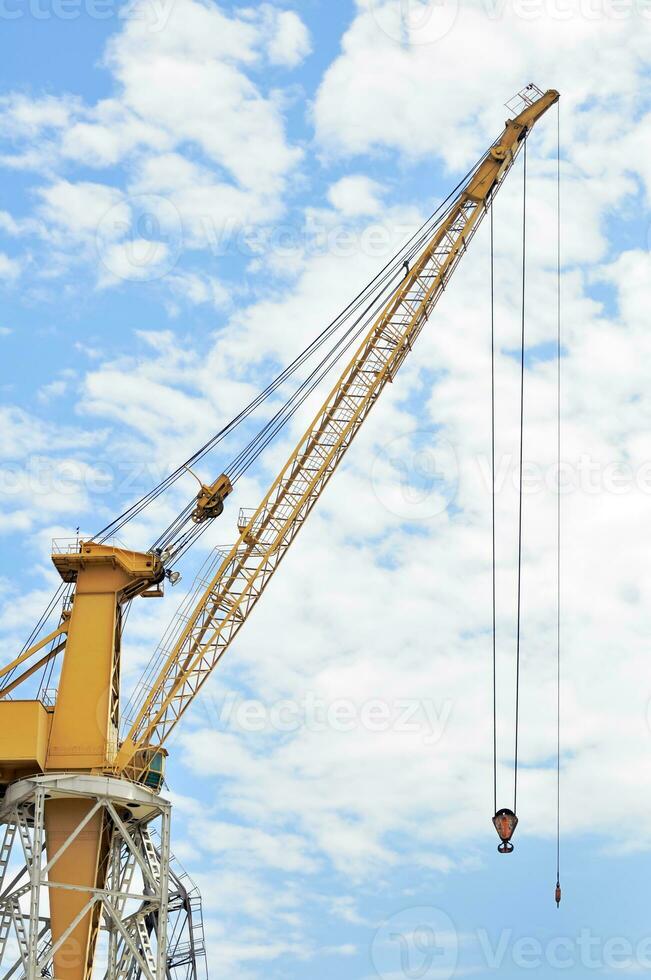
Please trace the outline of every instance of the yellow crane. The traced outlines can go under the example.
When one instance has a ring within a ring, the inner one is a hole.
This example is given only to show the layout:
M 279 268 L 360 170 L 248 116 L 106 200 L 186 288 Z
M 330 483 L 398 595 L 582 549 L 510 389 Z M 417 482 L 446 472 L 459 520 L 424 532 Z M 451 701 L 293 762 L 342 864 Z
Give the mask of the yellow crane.
M 213 571 L 183 626 L 153 661 L 124 737 L 120 737 L 120 650 L 124 611 L 133 598 L 161 596 L 176 545 L 139 552 L 94 539 L 56 545 L 51 558 L 61 577 L 73 590 L 58 626 L 0 670 L 0 783 L 5 790 L 0 819 L 5 834 L 0 850 L 0 960 L 12 934 L 19 949 L 17 974 L 30 979 L 53 972 L 56 980 L 88 980 L 93 970 L 99 928 L 109 931 L 107 976 L 112 980 L 135 975 L 162 979 L 168 968 L 166 938 L 168 907 L 169 805 L 161 796 L 166 740 L 250 614 L 385 386 L 395 379 L 534 124 L 560 96 L 530 86 L 519 95 L 519 111 L 475 167 L 396 286 L 256 510 L 238 521 L 239 538 Z M 203 485 L 183 519 L 197 527 L 221 514 L 234 485 L 226 473 L 210 485 Z M 27 679 L 62 654 L 62 662 L 55 702 L 15 699 L 15 692 Z M 21 874 L 9 880 L 12 849 L 19 839 L 26 859 Z M 160 817 L 161 839 L 155 847 L 147 827 Z

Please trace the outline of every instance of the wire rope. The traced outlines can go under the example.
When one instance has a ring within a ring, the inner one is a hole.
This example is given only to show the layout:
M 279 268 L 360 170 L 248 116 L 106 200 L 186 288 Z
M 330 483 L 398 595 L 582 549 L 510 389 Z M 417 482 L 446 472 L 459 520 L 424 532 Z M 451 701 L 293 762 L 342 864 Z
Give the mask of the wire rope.
M 493 732 L 493 768 L 494 812 L 497 813 L 497 674 L 496 651 L 496 524 L 495 501 L 495 280 L 494 257 L 494 200 L 491 196 L 490 207 L 490 293 L 491 315 L 491 496 L 492 522 L 492 656 Z
M 517 585 L 516 664 L 515 703 L 514 789 L 514 805 L 513 812 L 517 814 L 518 769 L 520 705 L 521 641 L 522 573 L 523 490 L 524 416 L 525 341 L 526 315 L 526 246 L 527 220 L 527 142 L 525 138 L 523 150 L 523 196 L 522 219 L 522 285 L 520 383 L 520 434 L 519 471 L 519 487 Z
M 557 104 L 557 176 L 556 199 L 557 209 L 557 378 L 557 447 L 557 542 L 557 569 L 557 613 L 556 630 L 557 650 L 556 703 L 557 742 L 556 775 L 556 901 L 559 906 L 561 897 L 560 874 L 561 850 L 561 829 L 560 825 L 561 811 L 561 550 L 562 536 L 561 476 L 562 430 L 562 263 L 561 240 L 561 171 L 560 100 Z

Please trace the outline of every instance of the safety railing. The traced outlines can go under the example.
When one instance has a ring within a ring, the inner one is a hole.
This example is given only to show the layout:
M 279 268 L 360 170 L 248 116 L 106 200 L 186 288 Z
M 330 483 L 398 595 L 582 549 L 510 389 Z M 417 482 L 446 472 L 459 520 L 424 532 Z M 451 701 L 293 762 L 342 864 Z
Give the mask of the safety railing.
M 516 94 L 504 104 L 507 110 L 515 116 L 519 115 L 522 111 L 533 104 L 544 95 L 544 91 L 533 83 L 531 83 Z

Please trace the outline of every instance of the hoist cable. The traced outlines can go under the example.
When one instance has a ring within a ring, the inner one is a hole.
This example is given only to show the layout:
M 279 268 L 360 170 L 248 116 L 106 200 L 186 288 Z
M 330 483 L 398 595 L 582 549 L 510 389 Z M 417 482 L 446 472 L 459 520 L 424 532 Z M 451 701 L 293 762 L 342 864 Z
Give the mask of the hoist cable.
M 522 582 L 522 526 L 523 504 L 523 461 L 524 439 L 524 397 L 525 351 L 526 301 L 526 267 L 527 167 L 527 142 L 525 137 L 523 152 L 522 266 L 521 342 L 520 383 L 520 443 L 519 466 L 519 497 L 517 587 L 516 657 L 515 726 L 514 772 L 514 805 L 513 812 L 517 814 L 518 764 L 520 701 L 520 665 L 521 643 L 521 604 Z
M 115 519 L 95 534 L 93 539 L 103 539 L 117 532 L 185 474 L 186 468 L 199 461 L 227 435 L 242 422 L 287 380 L 317 350 L 355 313 L 373 291 L 375 286 L 384 282 L 389 275 L 404 262 L 405 258 L 410 259 L 416 254 L 431 235 L 434 229 L 445 217 L 448 210 L 446 206 L 480 165 L 485 155 L 467 173 L 445 199 L 399 251 L 393 256 L 373 279 L 366 285 L 348 305 L 287 367 L 232 420 L 184 463 L 145 495 L 124 511 Z
M 332 368 L 359 338 L 367 328 L 369 320 L 376 315 L 374 311 L 380 302 L 384 302 L 382 292 L 373 301 L 370 316 L 368 307 L 364 312 L 348 329 L 296 390 L 288 400 L 266 424 L 249 444 L 227 468 L 226 472 L 232 483 L 236 483 L 278 433 L 296 413 Z M 184 532 L 184 528 L 190 518 L 193 507 L 192 502 L 156 541 L 154 547 L 173 550 L 175 562 L 187 548 L 199 536 L 195 524 Z
M 225 471 L 233 484 L 254 461 L 269 442 L 271 438 L 265 438 L 269 429 L 273 428 L 272 439 L 293 414 L 295 410 L 289 411 L 293 403 L 298 400 L 298 408 L 313 390 L 314 384 L 308 387 L 309 383 L 327 361 L 333 357 L 333 353 L 346 351 L 349 345 L 341 346 L 351 328 L 334 346 L 287 401 L 266 424 L 248 446 Z M 163 531 L 151 548 L 162 550 L 169 549 L 171 542 L 180 536 L 190 520 L 195 504 L 194 500 L 187 505 L 170 526 Z M 317 383 L 318 383 L 327 371 L 318 374 Z M 328 371 L 336 361 L 326 367 Z M 307 386 L 307 391 L 303 394 Z
M 56 662 L 54 655 L 44 666 L 42 672 L 38 690 L 35 698 L 40 701 L 42 693 L 44 695 L 50 686 Z M 70 602 L 74 587 L 74 583 L 64 583 L 65 587 L 62 602 L 62 608 L 65 609 L 66 605 Z M 51 652 L 60 641 L 60 638 L 55 637 L 51 642 L 50 647 Z
M 321 361 L 287 402 L 256 436 L 229 467 L 227 472 L 234 482 L 239 479 L 260 454 L 269 442 L 268 433 L 273 430 L 271 438 L 274 438 L 277 433 L 295 413 L 314 390 L 336 362 L 347 352 L 355 341 L 364 333 L 370 322 L 376 318 L 378 307 L 385 304 L 387 298 L 384 293 L 393 285 L 390 280 L 388 285 L 377 296 L 373 302 L 353 324 L 338 342 L 335 348 Z M 330 365 L 326 363 L 334 357 L 335 352 L 337 356 Z M 397 286 L 393 286 L 391 293 L 395 293 Z M 288 418 L 283 418 L 286 410 Z M 274 425 L 278 422 L 280 423 L 276 429 Z
M 457 185 L 430 218 L 409 241 L 407 246 L 394 257 L 356 299 L 334 323 L 344 324 L 370 296 L 370 301 L 361 315 L 335 343 L 331 349 L 288 399 L 224 471 L 234 485 L 294 415 L 316 387 L 349 348 L 352 342 L 346 341 L 352 329 L 362 322 L 362 328 L 369 323 L 389 297 L 384 295 L 391 284 L 402 272 L 413 256 L 418 255 L 433 233 L 436 227 L 444 221 L 454 205 L 458 191 L 481 164 L 483 156 Z M 195 528 L 186 529 L 194 507 L 193 500 L 159 537 L 151 548 L 161 550 L 173 550 L 174 561 L 200 536 Z M 327 336 L 323 335 L 317 344 L 312 346 L 310 353 L 322 346 L 335 331 L 331 330 Z M 363 332 L 361 328 L 352 336 L 355 340 Z M 377 283 L 373 292 L 370 287 Z
M 50 618 L 59 601 L 66 589 L 66 583 L 62 581 L 57 590 L 49 601 L 47 606 L 20 651 L 19 656 L 29 649 L 36 641 L 43 628 Z M 2 684 L 3 688 L 7 686 L 16 675 L 18 668 L 22 665 L 16 665 L 3 679 Z
M 116 534 L 187 472 L 186 468 L 200 460 L 260 406 L 347 322 L 373 294 L 375 288 L 381 288 L 396 269 L 409 264 L 410 260 L 420 252 L 439 224 L 444 221 L 453 206 L 457 194 L 481 165 L 496 142 L 468 171 L 450 193 L 400 250 L 391 258 L 374 278 L 357 295 L 338 317 L 334 320 L 260 393 L 237 415 L 210 439 L 184 463 L 142 497 L 132 504 L 89 539 L 101 543 Z M 66 586 L 62 583 L 53 596 L 39 621 L 22 648 L 22 653 L 35 642 L 63 593 Z M 193 500 L 184 509 L 170 527 L 181 531 L 192 513 L 194 505 Z M 183 537 L 187 547 L 203 533 L 204 526 L 188 530 Z
M 469 169 L 455 187 L 401 249 L 391 258 L 374 278 L 357 295 L 338 317 L 334 320 L 241 412 L 182 465 L 95 535 L 93 539 L 105 539 L 117 532 L 152 503 L 186 473 L 186 467 L 193 465 L 209 452 L 238 425 L 242 422 L 272 394 L 348 320 L 373 293 L 375 288 L 381 287 L 396 270 L 401 268 L 417 255 L 453 206 L 457 194 L 485 160 L 490 150 Z
M 400 262 L 406 254 L 416 253 L 422 246 L 423 242 L 431 235 L 433 229 L 427 228 L 425 234 L 419 239 L 413 242 L 407 253 L 403 251 L 399 258 L 379 282 L 379 288 L 362 314 L 334 345 L 331 349 L 290 397 L 241 452 L 225 471 L 234 483 L 249 467 L 269 443 L 268 432 L 273 430 L 272 439 L 295 413 L 292 407 L 298 400 L 298 407 L 303 403 L 315 386 L 310 384 L 315 375 L 319 382 L 327 372 L 322 371 L 323 366 L 332 358 L 332 363 L 327 367 L 328 371 L 351 345 L 345 342 L 351 331 L 371 309 L 376 307 L 387 288 L 386 283 L 395 278 L 401 270 Z M 162 541 L 168 541 L 188 520 L 194 505 L 192 501 L 171 526 L 163 533 L 154 545 L 160 547 Z M 341 322 L 340 327 L 360 308 L 362 300 L 369 295 L 367 291 L 360 301 L 352 308 Z M 321 347 L 329 337 L 324 337 L 314 349 Z M 355 336 L 360 336 L 358 330 Z
M 561 299 L 562 277 L 561 234 L 561 171 L 560 148 L 560 100 L 557 105 L 557 281 L 557 475 L 557 622 L 557 761 L 556 779 L 557 783 L 556 808 L 556 843 L 557 889 L 560 889 L 560 836 L 561 780 L 561 528 L 561 463 L 562 377 L 561 367 L 562 347 L 562 318 Z M 557 902 L 561 898 L 557 892 Z
M 256 452 L 256 458 L 276 436 L 279 429 L 283 426 L 294 416 L 306 399 L 315 389 L 330 370 L 332 366 L 326 364 L 318 376 L 314 378 L 308 389 L 303 393 L 301 398 L 293 405 L 290 412 L 282 418 L 276 429 L 269 432 L 264 442 Z M 166 546 L 173 551 L 173 557 L 167 567 L 171 568 L 207 528 L 208 524 L 204 523 L 200 525 L 193 525 L 175 541 L 167 541 Z M 366 329 L 368 323 L 364 321 L 347 341 L 342 353 L 346 352 L 356 342 Z M 245 468 L 231 477 L 234 484 L 243 474 L 253 461 L 251 458 L 246 464 Z
M 493 696 L 493 772 L 494 794 L 494 812 L 497 813 L 497 675 L 496 652 L 496 524 L 495 501 L 495 332 L 494 221 L 494 200 L 491 196 L 490 205 L 490 292 L 491 314 L 491 478 L 492 530 L 492 666 Z
M 328 354 L 321 360 L 289 398 L 254 437 L 227 468 L 227 472 L 233 483 L 237 481 L 257 458 L 268 443 L 267 436 L 270 430 L 275 436 L 294 413 L 292 407 L 300 407 L 318 383 L 327 365 L 327 371 L 343 354 L 349 345 L 343 346 L 344 342 L 359 324 L 361 317 L 351 326 Z M 328 360 L 333 362 L 328 367 Z

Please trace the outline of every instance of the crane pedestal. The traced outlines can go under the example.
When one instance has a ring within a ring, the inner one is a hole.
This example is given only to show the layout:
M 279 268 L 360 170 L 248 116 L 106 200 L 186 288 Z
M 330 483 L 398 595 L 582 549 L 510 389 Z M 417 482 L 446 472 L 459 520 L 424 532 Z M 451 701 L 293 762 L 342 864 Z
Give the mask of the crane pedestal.
M 43 976 L 91 978 L 93 962 L 105 960 L 107 980 L 138 976 L 151 980 L 164 980 L 168 963 L 167 926 L 170 892 L 169 843 L 170 803 L 147 790 L 126 780 L 90 774 L 50 774 L 21 780 L 10 785 L 0 806 L 0 970 L 5 978 L 35 980 Z M 92 885 L 88 885 L 88 861 L 98 864 Z M 86 850 L 86 858 L 78 865 L 77 858 Z

